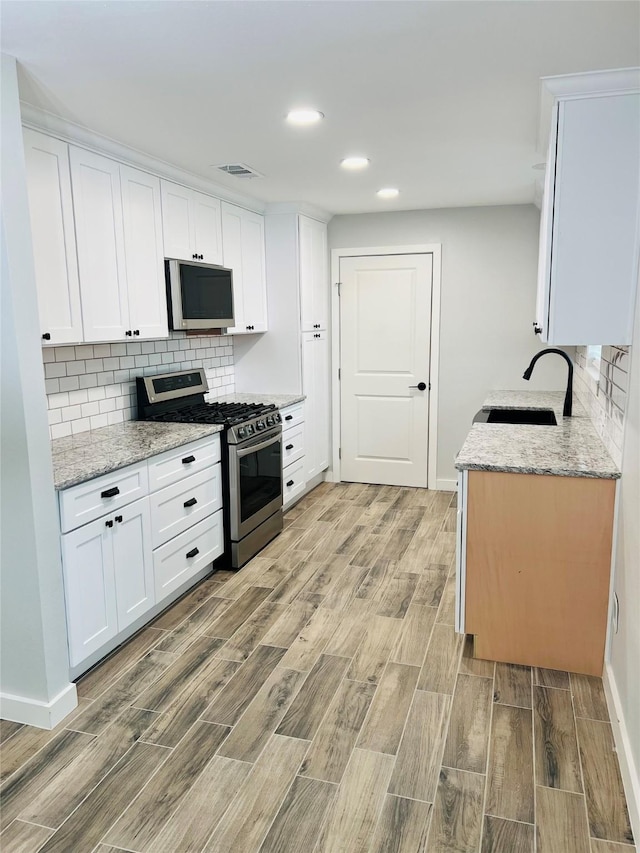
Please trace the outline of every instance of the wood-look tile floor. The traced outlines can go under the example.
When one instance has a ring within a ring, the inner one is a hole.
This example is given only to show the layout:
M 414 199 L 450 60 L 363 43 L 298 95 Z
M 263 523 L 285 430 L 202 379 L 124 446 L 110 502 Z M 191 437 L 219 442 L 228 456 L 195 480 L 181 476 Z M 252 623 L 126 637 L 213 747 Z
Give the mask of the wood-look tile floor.
M 454 633 L 455 495 L 413 489 L 324 483 L 287 514 L 285 532 L 239 573 L 214 573 L 77 684 L 81 706 L 53 732 L 2 722 L 2 853 L 107 853 L 118 849 L 143 853 L 418 853 L 632 853 L 634 848 L 601 680 L 472 659 L 470 646 Z

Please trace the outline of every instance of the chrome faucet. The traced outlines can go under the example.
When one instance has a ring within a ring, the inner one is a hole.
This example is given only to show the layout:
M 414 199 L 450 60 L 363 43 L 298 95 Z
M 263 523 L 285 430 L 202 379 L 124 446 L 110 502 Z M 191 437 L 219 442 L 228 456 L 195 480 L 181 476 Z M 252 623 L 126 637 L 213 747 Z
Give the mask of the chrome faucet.
M 534 366 L 540 357 L 548 353 L 554 353 L 563 357 L 566 361 L 568 365 L 568 380 L 564 403 L 563 412 L 563 417 L 570 417 L 572 414 L 573 375 L 573 364 L 567 353 L 560 349 L 556 348 L 548 348 L 538 352 L 532 359 L 529 365 L 523 374 L 523 378 L 528 381 L 532 374 Z

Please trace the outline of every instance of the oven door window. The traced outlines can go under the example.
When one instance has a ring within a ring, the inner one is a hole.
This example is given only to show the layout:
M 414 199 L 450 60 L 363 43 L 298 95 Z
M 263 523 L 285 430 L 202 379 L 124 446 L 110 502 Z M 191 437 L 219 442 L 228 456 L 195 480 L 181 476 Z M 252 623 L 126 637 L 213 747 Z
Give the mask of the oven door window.
M 245 522 L 270 503 L 281 495 L 281 464 L 281 441 L 279 440 L 264 448 L 242 457 L 239 461 L 240 491 L 240 516 L 241 522 Z

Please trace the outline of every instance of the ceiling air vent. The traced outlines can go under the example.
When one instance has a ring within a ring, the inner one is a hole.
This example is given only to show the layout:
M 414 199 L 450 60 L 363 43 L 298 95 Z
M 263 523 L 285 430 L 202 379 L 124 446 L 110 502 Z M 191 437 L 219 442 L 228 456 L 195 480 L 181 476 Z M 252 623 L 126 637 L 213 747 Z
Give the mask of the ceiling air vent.
M 232 164 L 217 165 L 216 168 L 228 175 L 243 178 L 263 177 L 259 172 L 247 165 L 242 163 L 236 163 Z

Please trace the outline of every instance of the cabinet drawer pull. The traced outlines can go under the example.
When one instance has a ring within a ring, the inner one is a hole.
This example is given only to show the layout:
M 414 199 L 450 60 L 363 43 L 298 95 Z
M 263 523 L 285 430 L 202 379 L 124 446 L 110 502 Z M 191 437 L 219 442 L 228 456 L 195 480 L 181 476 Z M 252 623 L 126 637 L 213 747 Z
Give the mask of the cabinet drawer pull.
M 197 498 L 193 497 L 185 502 L 184 503 L 184 507 L 187 508 L 194 506 L 197 504 Z
M 101 498 L 104 499 L 113 497 L 121 493 L 117 485 L 106 490 L 101 492 Z
M 192 558 L 198 555 L 200 550 L 196 547 L 191 550 L 191 551 L 187 552 L 186 557 L 187 558 Z
M 292 444 L 290 444 L 285 447 L 285 450 L 290 450 L 294 448 L 294 445 Z
M 287 487 L 290 487 L 294 485 L 294 480 L 289 480 L 286 484 Z
M 196 461 L 196 459 L 194 455 L 190 455 L 182 459 L 182 464 L 187 464 L 192 463 Z
M 292 420 L 293 419 L 293 415 L 289 414 L 290 415 L 285 416 L 285 420 L 288 421 Z

